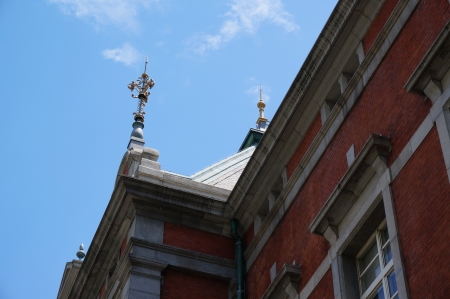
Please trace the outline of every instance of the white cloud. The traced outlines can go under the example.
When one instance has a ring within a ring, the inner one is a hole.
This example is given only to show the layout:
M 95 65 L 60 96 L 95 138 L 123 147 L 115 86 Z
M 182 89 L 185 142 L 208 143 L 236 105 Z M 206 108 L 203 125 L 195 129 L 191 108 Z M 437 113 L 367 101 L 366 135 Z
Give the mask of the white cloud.
M 158 2 L 158 0 L 77 0 L 47 0 L 51 3 L 57 4 L 66 14 L 73 14 L 80 18 L 93 19 L 96 25 L 112 25 L 125 27 L 128 29 L 138 29 L 138 22 L 136 21 L 138 13 L 143 8 L 147 8 L 150 3 Z
M 102 54 L 105 59 L 111 59 L 117 62 L 121 62 L 127 66 L 129 66 L 135 63 L 139 57 L 139 52 L 129 44 L 125 43 L 121 48 L 109 49 L 102 51 Z
M 266 21 L 282 27 L 288 32 L 291 32 L 299 29 L 298 25 L 293 21 L 293 16 L 285 11 L 281 0 L 232 0 L 231 9 L 225 15 L 227 18 L 222 25 L 218 33 L 214 35 L 206 34 L 196 37 L 197 45 L 193 48 L 194 52 L 201 54 L 208 50 L 214 50 L 218 49 L 225 44 L 229 42 L 240 33 L 254 34 L 258 29 L 262 22 Z
M 259 101 L 260 97 L 260 85 L 256 85 L 249 88 L 249 89 L 245 91 L 245 93 L 258 101 Z M 270 91 L 270 88 L 263 86 L 262 89 L 262 97 L 264 102 L 269 102 L 270 98 L 270 97 L 267 92 Z M 257 95 L 257 98 L 253 96 Z

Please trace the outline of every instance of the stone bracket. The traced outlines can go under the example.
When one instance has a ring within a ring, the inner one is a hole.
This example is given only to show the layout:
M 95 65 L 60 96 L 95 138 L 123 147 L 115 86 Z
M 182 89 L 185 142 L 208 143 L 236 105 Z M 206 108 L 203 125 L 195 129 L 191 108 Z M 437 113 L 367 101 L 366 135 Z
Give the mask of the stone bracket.
M 430 98 L 434 103 L 442 92 L 441 80 L 450 67 L 450 62 L 448 49 L 450 45 L 450 30 L 448 22 L 422 60 L 410 77 L 404 87 L 408 92 L 412 92 L 425 97 Z
M 301 266 L 291 265 L 285 263 L 280 271 L 275 277 L 273 281 L 264 294 L 261 298 L 264 299 L 281 297 L 284 298 L 288 295 L 288 298 L 297 298 L 298 294 L 298 284 L 301 279 L 302 275 L 301 270 Z

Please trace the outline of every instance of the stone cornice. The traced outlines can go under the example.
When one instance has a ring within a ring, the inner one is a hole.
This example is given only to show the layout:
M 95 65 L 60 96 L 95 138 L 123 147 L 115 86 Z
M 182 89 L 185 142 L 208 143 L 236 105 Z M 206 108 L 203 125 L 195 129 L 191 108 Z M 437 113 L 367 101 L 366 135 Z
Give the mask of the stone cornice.
M 119 293 L 123 287 L 126 283 L 126 279 L 128 275 L 128 271 L 131 267 L 131 262 L 129 258 L 127 258 L 132 248 L 132 245 L 129 241 L 121 257 L 117 262 L 116 268 L 114 270 L 113 274 L 110 278 L 106 287 L 105 293 L 104 297 L 109 299 L 110 293 Z M 120 281 L 120 285 L 116 285 L 115 281 Z
M 237 263 L 233 260 L 226 259 L 193 251 L 188 250 L 163 244 L 158 244 L 135 238 L 131 238 L 129 243 L 132 243 L 132 246 L 137 246 L 154 250 L 159 252 L 163 252 L 171 254 L 176 256 L 185 257 L 192 259 L 203 261 L 209 263 L 226 266 L 227 267 L 235 268 Z M 129 255 L 133 256 L 133 252 Z
M 67 297 L 78 274 L 80 268 L 83 262 L 78 260 L 74 260 L 71 262 L 66 263 L 66 267 L 65 268 L 57 298 L 67 298 Z
M 182 215 L 191 222 L 198 224 L 199 228 L 225 235 L 229 228 L 228 218 L 225 212 L 226 208 L 226 203 L 182 190 L 172 189 L 166 186 L 125 176 L 120 176 L 116 183 L 113 193 L 95 234 L 71 291 L 69 298 L 94 298 L 106 277 L 110 266 L 116 255 L 136 213 L 145 213 L 150 209 L 158 209 L 154 216 L 163 215 L 165 221 L 176 221 Z M 165 215 L 159 211 L 163 208 L 171 213 Z
M 214 198 L 203 196 L 195 192 L 190 192 L 190 188 L 180 189 L 174 188 L 165 184 L 162 184 L 157 181 L 156 182 L 137 179 L 124 176 L 122 179 L 127 189 L 127 193 L 141 197 L 151 199 L 150 203 L 166 204 L 170 205 L 172 209 L 177 210 L 177 209 L 184 210 L 188 209 L 202 213 L 208 213 L 220 217 L 228 217 L 226 210 L 227 210 L 227 204 L 228 203 L 216 200 Z M 195 183 L 204 185 L 204 184 L 196 182 Z M 208 186 L 214 188 L 216 187 L 210 186 Z
M 290 158 L 312 122 L 319 111 L 320 104 L 310 98 L 320 84 L 326 84 L 320 80 L 316 80 L 318 76 L 322 76 L 326 68 L 331 73 L 336 72 L 333 59 L 344 52 L 342 48 L 346 42 L 356 46 L 356 41 L 363 36 L 368 25 L 362 26 L 354 26 L 369 19 L 365 16 L 364 5 L 359 1 L 339 1 L 336 7 L 308 57 L 299 72 L 264 136 L 235 187 L 230 195 L 229 200 L 230 205 L 233 210 L 233 216 L 239 219 L 244 224 L 241 229 L 245 230 L 250 224 L 250 219 L 242 219 L 249 203 L 260 198 L 260 194 L 267 194 L 270 190 L 269 177 L 276 173 L 280 173 Z M 295 117 L 296 121 L 288 121 Z M 363 30 L 364 32 L 358 32 L 354 30 Z
M 226 202 L 228 196 L 230 192 L 229 190 L 213 186 L 203 183 L 192 180 L 192 179 L 176 175 L 171 173 L 158 170 L 139 165 L 138 171 L 139 179 L 148 182 L 168 188 L 172 189 L 187 192 L 204 197 L 209 198 L 222 202 Z
M 235 261 L 184 249 L 162 244 L 157 244 L 134 238 L 130 238 L 133 248 L 133 252 L 129 254 L 129 259 L 139 260 L 141 264 L 143 263 L 147 263 L 148 267 L 153 267 L 165 268 L 165 266 L 185 272 L 211 277 L 217 279 L 228 281 L 236 278 L 236 263 Z
M 117 240 L 117 236 L 122 232 L 118 222 L 123 222 L 126 218 L 131 224 L 131 201 L 125 202 L 126 191 L 120 179 L 119 179 L 92 241 L 76 280 L 68 299 L 89 298 L 93 298 L 106 277 L 107 269 L 113 253 L 117 252 L 121 242 Z M 97 275 L 102 272 L 104 275 Z

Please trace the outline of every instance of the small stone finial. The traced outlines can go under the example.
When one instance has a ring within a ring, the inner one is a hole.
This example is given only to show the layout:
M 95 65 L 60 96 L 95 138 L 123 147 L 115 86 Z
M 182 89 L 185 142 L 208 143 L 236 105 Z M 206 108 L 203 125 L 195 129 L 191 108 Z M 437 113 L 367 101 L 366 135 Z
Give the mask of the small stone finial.
M 260 85 L 260 99 L 257 105 L 260 114 L 258 119 L 257 120 L 256 125 L 257 123 L 257 129 L 261 131 L 265 131 L 266 129 L 266 124 L 268 120 L 264 116 L 264 109 L 266 105 L 262 98 L 262 85 Z
M 76 254 L 76 255 L 79 259 L 81 261 L 85 256 L 86 255 L 84 251 L 84 246 L 82 243 L 79 247 L 79 249 Z

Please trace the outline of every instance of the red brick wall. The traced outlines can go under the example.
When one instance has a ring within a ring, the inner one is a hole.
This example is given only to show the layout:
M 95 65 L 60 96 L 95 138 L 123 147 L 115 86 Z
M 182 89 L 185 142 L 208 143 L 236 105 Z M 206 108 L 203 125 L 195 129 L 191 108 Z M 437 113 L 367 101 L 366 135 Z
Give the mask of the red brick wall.
M 423 98 L 406 92 L 403 86 L 423 57 L 449 18 L 447 9 L 449 5 L 447 0 L 425 0 L 420 3 L 390 50 L 344 122 L 292 204 L 248 272 L 247 281 L 249 298 L 260 298 L 270 284 L 269 270 L 275 261 L 279 266 L 296 260 L 297 264 L 301 264 L 303 274 L 300 291 L 328 253 L 329 246 L 323 237 L 309 234 L 308 227 L 348 168 L 346 157 L 346 152 L 354 143 L 356 156 L 372 133 L 391 137 L 393 147 L 388 159 L 389 166 L 395 160 L 429 112 L 430 101 L 424 102 Z
M 311 294 L 308 298 L 309 299 L 334 299 L 334 293 L 332 277 L 332 272 L 331 267 L 324 276 Z
M 228 259 L 233 260 L 235 259 L 235 241 L 230 237 L 226 237 L 203 231 L 167 222 L 166 221 L 164 229 L 164 237 L 163 242 L 164 244 L 189 250 Z
M 397 4 L 398 4 L 399 0 L 386 0 L 386 1 L 374 21 L 363 40 L 364 53 L 367 53 L 370 48 L 383 27 Z
M 411 299 L 428 298 L 450 298 L 450 219 L 450 185 L 436 128 L 435 126 L 394 181 L 392 187 L 402 250 L 406 271 L 406 275 L 410 291 Z
M 309 147 L 322 126 L 321 116 L 319 112 L 318 114 L 305 135 L 302 141 L 299 145 L 289 162 L 286 166 L 288 180 L 293 173 L 303 157 Z
M 223 281 L 216 280 L 209 278 L 184 273 L 169 269 L 166 269 L 163 274 L 163 283 L 161 287 L 161 299 L 196 299 L 200 298 L 223 299 L 228 299 L 228 283 Z
M 284 263 L 291 263 L 295 260 L 297 264 L 301 264 L 302 268 L 302 279 L 300 283 L 300 290 L 306 284 L 327 254 L 329 246 L 325 239 L 319 236 L 310 234 L 308 228 L 311 222 L 324 202 L 324 196 L 319 194 L 327 190 L 320 188 L 317 184 L 327 172 L 327 168 L 323 172 L 315 171 L 302 189 L 286 214 L 266 244 L 250 269 L 248 273 L 247 286 L 248 287 L 249 299 L 260 298 L 270 284 L 270 276 L 269 271 L 275 261 L 277 264 L 277 273 Z

